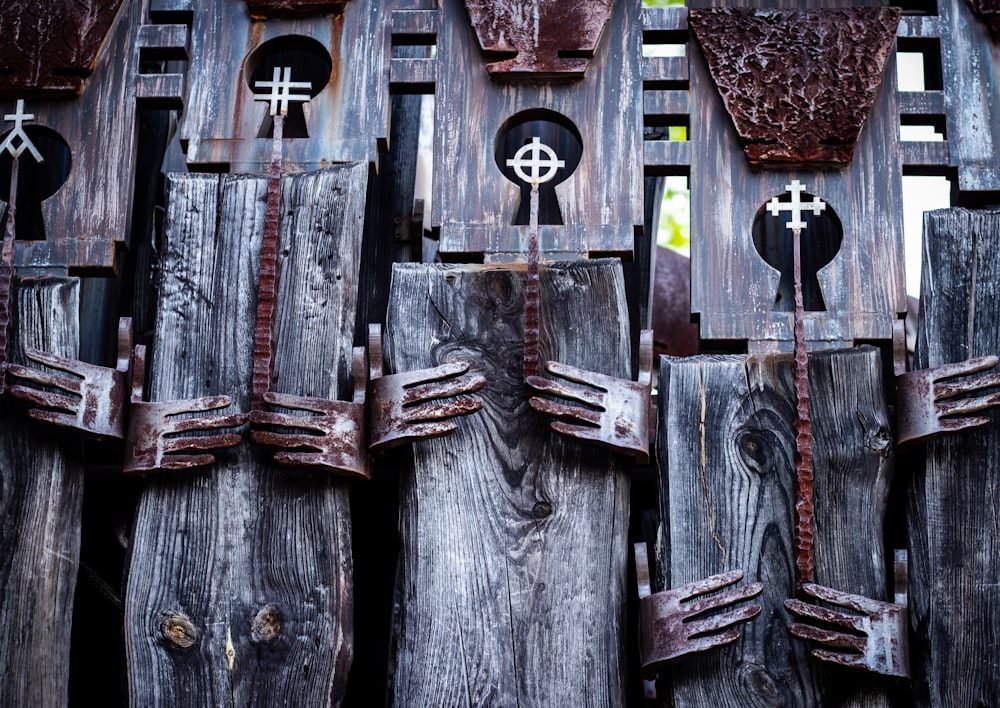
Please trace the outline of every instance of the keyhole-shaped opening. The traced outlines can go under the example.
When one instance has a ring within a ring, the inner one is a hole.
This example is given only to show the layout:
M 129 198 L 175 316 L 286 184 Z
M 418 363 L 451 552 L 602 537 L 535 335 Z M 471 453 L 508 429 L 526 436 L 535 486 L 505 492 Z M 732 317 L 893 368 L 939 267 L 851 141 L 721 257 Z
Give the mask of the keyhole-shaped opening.
M 506 178 L 520 186 L 519 203 L 512 221 L 512 225 L 528 225 L 530 220 L 530 205 L 531 185 L 518 176 L 513 166 L 508 165 L 523 147 L 532 143 L 535 138 L 554 152 L 557 159 L 563 161 L 563 166 L 556 168 L 553 177 L 539 185 L 539 200 L 538 223 L 542 225 L 562 225 L 563 221 L 555 190 L 555 186 L 566 180 L 578 166 L 582 155 L 582 140 L 578 129 L 568 118 L 555 112 L 542 109 L 521 112 L 508 119 L 501 128 L 496 139 L 495 157 L 496 163 Z M 545 165 L 551 158 L 546 154 L 540 154 L 539 158 L 542 162 L 541 172 L 545 173 L 548 169 Z
M 251 92 L 257 95 L 268 93 L 270 89 L 255 88 L 257 81 L 272 81 L 275 67 L 287 67 L 291 69 L 291 82 L 309 82 L 311 87 L 308 91 L 301 89 L 290 90 L 294 94 L 307 94 L 312 98 L 319 94 L 331 79 L 333 68 L 332 58 L 324 46 L 316 40 L 306 36 L 286 35 L 265 42 L 252 51 L 246 60 L 245 77 Z M 302 101 L 289 101 L 282 136 L 286 138 L 307 138 L 308 133 Z M 265 115 L 258 132 L 257 138 L 273 138 L 273 121 L 266 102 L 260 102 Z
M 22 129 L 44 159 L 39 163 L 28 150 L 24 150 L 19 157 L 18 170 L 15 239 L 30 241 L 44 240 L 46 236 L 41 202 L 54 194 L 67 180 L 71 170 L 72 160 L 70 148 L 64 139 L 56 132 L 44 126 L 26 125 Z M 0 155 L 0 196 L 5 202 L 9 202 L 12 155 L 4 150 Z M 0 143 L 8 136 L 0 136 Z
M 828 203 L 824 210 L 818 215 L 807 209 L 802 212 L 802 220 L 806 225 L 801 234 L 801 267 L 804 311 L 826 311 L 825 305 L 817 275 L 818 271 L 833 260 L 840 249 L 843 238 L 843 229 L 839 217 Z M 781 211 L 777 217 L 767 210 L 765 204 L 757 211 L 752 228 L 752 237 L 756 250 L 767 263 L 780 271 L 781 276 L 773 307 L 774 311 L 794 311 L 793 231 L 785 226 L 791 218 L 789 211 Z M 791 203 L 792 194 L 786 193 L 778 197 L 781 203 Z M 803 202 L 811 203 L 814 196 L 804 192 L 800 197 Z

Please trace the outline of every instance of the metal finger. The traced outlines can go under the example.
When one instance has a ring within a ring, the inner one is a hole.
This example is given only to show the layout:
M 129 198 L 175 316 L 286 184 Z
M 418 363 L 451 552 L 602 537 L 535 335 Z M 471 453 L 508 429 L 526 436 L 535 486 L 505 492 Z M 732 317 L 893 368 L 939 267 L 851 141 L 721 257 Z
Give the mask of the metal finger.
M 437 422 L 414 423 L 406 427 L 406 439 L 416 441 L 444 436 L 458 429 L 458 424 L 453 420 L 442 420 Z
M 281 464 L 291 466 L 304 467 L 338 473 L 361 479 L 370 479 L 369 475 L 362 462 L 351 455 L 341 454 L 332 454 L 328 452 L 318 453 L 288 452 L 277 452 L 274 459 Z
M 989 388 L 1000 386 L 1000 373 L 994 373 L 963 381 L 948 383 L 935 383 L 933 387 L 933 392 L 935 400 L 941 400 Z
M 602 413 L 586 408 L 559 403 L 551 400 L 538 397 L 531 397 L 528 402 L 533 409 L 541 413 L 549 415 L 568 422 L 583 423 L 588 423 L 595 427 L 600 425 Z
M 30 418 L 58 426 L 75 428 L 78 424 L 76 415 L 69 415 L 65 413 L 58 413 L 50 410 L 32 409 L 27 412 Z
M 456 377 L 468 372 L 471 366 L 471 362 L 452 362 L 431 368 L 394 374 L 401 386 L 406 388 Z
M 546 361 L 545 368 L 548 372 L 560 378 L 600 390 L 607 390 L 607 385 L 613 385 L 618 379 L 614 377 L 554 361 Z
M 199 450 L 208 450 L 232 447 L 240 443 L 241 436 L 237 434 L 220 434 L 222 435 L 199 436 L 188 436 L 163 439 L 162 448 L 165 453 L 172 453 Z
M 64 391 L 80 395 L 82 390 L 83 379 L 69 377 L 57 374 L 53 374 L 29 367 L 17 365 L 10 365 L 7 370 L 11 376 L 43 386 L 57 388 Z
M 744 623 L 759 615 L 762 609 L 759 604 L 752 604 L 722 613 L 689 621 L 685 619 L 685 627 L 692 638 L 716 633 L 722 630 L 727 630 L 735 625 Z
M 605 397 L 603 393 L 575 386 L 570 386 L 558 381 L 536 376 L 529 376 L 526 380 L 529 386 L 537 392 L 588 405 L 600 410 L 605 410 Z
M 836 664 L 846 667 L 870 670 L 866 658 L 862 655 L 851 653 L 840 653 L 818 648 L 811 651 L 811 655 L 818 660 Z
M 168 454 L 163 456 L 157 469 L 186 469 L 190 468 L 210 465 L 215 462 L 215 456 L 211 454 L 187 455 L 172 455 Z
M 967 418 L 943 418 L 938 421 L 938 428 L 944 432 L 953 432 L 966 430 L 987 425 L 990 423 L 990 418 L 982 416 Z
M 308 431 L 318 436 L 326 434 L 329 426 L 318 424 L 317 421 L 330 422 L 325 416 L 299 416 L 261 411 L 251 411 L 249 418 L 251 425 L 258 429 L 264 427 L 272 427 L 303 430 Z
M 168 416 L 184 413 L 194 413 L 225 408 L 232 404 L 232 399 L 228 396 L 223 395 L 219 396 L 209 396 L 191 399 L 164 402 L 158 405 L 163 405 L 166 409 L 172 411 L 167 413 Z
M 82 378 L 85 375 L 81 372 L 98 367 L 77 360 L 69 359 L 36 349 L 26 348 L 24 351 L 26 358 L 34 362 L 41 364 L 50 368 L 69 373 Z
M 17 385 L 9 388 L 10 394 L 17 398 L 42 407 L 75 413 L 81 402 L 80 398 L 67 396 Z
M 944 416 L 954 416 L 977 412 L 989 409 L 1000 405 L 1000 392 L 988 395 L 974 398 L 939 401 L 935 404 L 939 415 Z
M 841 628 L 857 631 L 862 631 L 865 621 L 863 617 L 821 607 L 795 599 L 788 599 L 784 604 L 787 610 L 798 617 L 809 619 Z
M 308 397 L 271 392 L 265 392 L 263 396 L 264 401 L 273 407 L 310 412 L 325 415 L 336 409 L 338 404 L 346 402 L 328 400 L 315 397 Z
M 870 615 L 874 615 L 882 612 L 887 604 L 892 604 L 862 596 L 841 591 L 825 586 L 809 583 L 802 585 L 803 591 L 812 596 L 829 603 L 847 608 Z
M 706 652 L 715 648 L 731 644 L 738 640 L 740 635 L 737 630 L 729 630 L 717 635 L 710 635 L 690 638 L 685 642 L 686 646 L 685 654 L 698 653 Z
M 206 431 L 224 428 L 239 427 L 247 421 L 248 415 L 240 412 L 235 414 L 213 415 L 203 416 L 194 418 L 176 419 L 169 419 L 163 422 L 161 428 L 162 434 L 166 435 L 196 431 Z
M 713 592 L 734 584 L 744 577 L 743 569 L 735 569 L 679 586 L 671 591 L 679 596 L 681 602 Z
M 325 438 L 321 435 L 305 435 L 281 433 L 266 431 L 255 430 L 250 432 L 252 441 L 260 445 L 271 446 L 287 450 L 298 449 L 311 450 L 315 452 L 321 452 L 324 448 L 317 444 Z
M 973 374 L 994 368 L 1000 362 L 1000 358 L 992 355 L 965 360 L 961 362 L 946 364 L 927 370 L 933 377 L 933 381 L 939 381 L 943 379 Z
M 485 387 L 486 379 L 482 375 L 469 376 L 442 382 L 433 382 L 416 386 L 408 386 L 404 388 L 403 403 L 404 407 L 416 405 L 426 401 L 452 397 L 475 392 Z
M 866 643 L 865 638 L 825 629 L 815 627 L 811 625 L 799 623 L 792 623 L 788 625 L 789 632 L 795 637 L 821 644 L 828 648 L 849 650 L 864 654 Z
M 404 409 L 404 421 L 409 424 L 416 424 L 431 421 L 443 420 L 477 412 L 482 408 L 482 403 L 478 399 L 470 397 L 457 399 L 453 401 L 425 403 L 411 408 Z
M 706 612 L 742 602 L 758 596 L 763 592 L 763 586 L 760 582 L 731 588 L 718 595 L 703 597 L 686 602 L 681 605 L 687 616 L 692 617 Z

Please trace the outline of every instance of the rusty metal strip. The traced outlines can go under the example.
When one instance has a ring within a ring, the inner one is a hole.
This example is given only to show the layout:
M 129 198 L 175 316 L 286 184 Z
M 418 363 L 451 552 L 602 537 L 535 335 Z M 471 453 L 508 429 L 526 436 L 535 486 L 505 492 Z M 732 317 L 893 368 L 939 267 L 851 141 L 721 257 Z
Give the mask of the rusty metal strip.
M 539 196 L 538 184 L 534 183 L 531 190 L 528 253 L 528 263 L 525 302 L 525 324 L 524 335 L 525 343 L 523 373 L 525 379 L 539 374 L 540 359 L 539 348 L 540 314 L 540 284 L 539 261 L 538 220 Z
M 263 240 L 260 261 L 257 312 L 254 334 L 252 385 L 252 410 L 262 410 L 264 402 L 264 394 L 270 390 L 274 367 L 274 330 L 277 307 L 278 275 L 278 256 L 280 244 L 281 210 L 282 142 L 284 115 L 278 111 L 273 117 L 273 131 L 272 154 L 269 169 Z
M 809 391 L 808 357 L 804 329 L 804 311 L 801 268 L 801 229 L 794 229 L 793 242 L 795 308 L 794 313 L 794 385 L 796 396 L 796 413 L 795 428 L 797 483 L 795 508 L 796 512 L 796 531 L 795 535 L 797 579 L 798 585 L 815 582 L 815 562 L 813 545 L 815 533 L 813 494 L 813 462 Z
M 11 313 L 13 305 L 14 260 L 15 252 L 17 188 L 19 165 L 19 156 L 13 155 L 12 161 L 5 231 L 0 252 L 0 395 L 6 390 L 6 370 L 10 359 L 10 343 Z

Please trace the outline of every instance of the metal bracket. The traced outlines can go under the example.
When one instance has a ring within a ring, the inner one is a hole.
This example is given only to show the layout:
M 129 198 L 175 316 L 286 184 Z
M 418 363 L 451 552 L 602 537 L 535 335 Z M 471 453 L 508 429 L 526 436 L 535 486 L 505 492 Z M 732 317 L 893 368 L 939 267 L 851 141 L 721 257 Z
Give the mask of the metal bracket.
M 370 324 L 369 329 L 369 359 L 371 434 L 369 449 L 373 452 L 381 452 L 403 444 L 443 436 L 455 431 L 458 427 L 454 417 L 471 414 L 481 409 L 482 404 L 478 397 L 468 395 L 485 388 L 486 378 L 480 374 L 468 374 L 471 364 L 467 362 L 454 362 L 427 369 L 383 376 L 382 333 L 380 324 Z
M 739 587 L 729 587 L 740 581 L 744 575 L 742 570 L 733 570 L 652 595 L 646 543 L 638 543 L 634 545 L 640 607 L 640 641 L 642 674 L 647 679 L 652 679 L 660 668 L 695 654 L 735 642 L 739 637 L 739 632 L 732 628 L 755 618 L 761 611 L 761 606 L 756 603 L 730 610 L 731 606 L 759 596 L 763 592 L 764 584 L 757 582 Z M 704 598 L 708 593 L 724 590 L 719 594 Z
M 69 359 L 33 349 L 25 349 L 25 356 L 32 362 L 63 373 L 49 373 L 33 367 L 10 365 L 7 370 L 9 375 L 23 383 L 11 385 L 9 391 L 12 396 L 38 406 L 27 411 L 31 418 L 62 427 L 76 429 L 98 438 L 121 439 L 125 437 L 125 406 L 131 361 L 133 335 L 131 318 L 119 318 L 116 368 L 109 368 Z M 57 389 L 56 393 L 45 389 Z
M 370 460 L 366 445 L 365 405 L 367 381 L 365 347 L 353 348 L 352 371 L 354 385 L 353 400 L 349 402 L 268 392 L 263 394 L 263 399 L 269 406 L 304 412 L 300 415 L 256 410 L 250 412 L 251 438 L 255 443 L 277 447 L 274 459 L 283 465 L 336 472 L 366 480 L 372 477 Z M 279 432 L 265 429 L 278 428 Z
M 248 416 L 244 413 L 208 415 L 194 418 L 173 419 L 178 415 L 196 413 L 225 408 L 232 404 L 230 396 L 212 396 L 193 399 L 158 402 L 143 401 L 146 364 L 146 347 L 138 344 L 133 354 L 129 421 L 123 470 L 124 474 L 144 474 L 165 469 L 182 469 L 213 464 L 215 459 L 214 455 L 203 451 L 232 447 L 240 443 L 241 435 L 234 433 L 213 433 L 218 430 L 238 427 L 246 423 Z M 199 454 L 180 454 L 195 451 Z
M 799 617 L 821 626 L 792 621 L 788 626 L 789 632 L 796 637 L 817 643 L 821 648 L 812 649 L 812 656 L 821 661 L 897 678 L 909 678 L 908 625 L 907 615 L 908 603 L 907 594 L 908 572 L 907 551 L 896 549 L 894 561 L 894 602 L 879 601 L 813 584 L 803 584 L 802 589 L 806 595 L 829 604 L 852 610 L 850 613 L 816 606 L 797 599 L 785 600 L 786 610 Z
M 552 430 L 563 435 L 590 442 L 612 450 L 633 456 L 641 464 L 648 463 L 652 426 L 651 395 L 653 336 L 652 330 L 643 330 L 640 335 L 639 374 L 636 382 L 596 373 L 551 361 L 546 362 L 545 369 L 554 376 L 581 386 L 569 385 L 560 380 L 547 379 L 539 376 L 527 376 L 526 383 L 534 392 L 547 395 L 567 402 L 560 402 L 537 396 L 530 397 L 529 403 L 534 410 L 559 419 L 549 424 Z

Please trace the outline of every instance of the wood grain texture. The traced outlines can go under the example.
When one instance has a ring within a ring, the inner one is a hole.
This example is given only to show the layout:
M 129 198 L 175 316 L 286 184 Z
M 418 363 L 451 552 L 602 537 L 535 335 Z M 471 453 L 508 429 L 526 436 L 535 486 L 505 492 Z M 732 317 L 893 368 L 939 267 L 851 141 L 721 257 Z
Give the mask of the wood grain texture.
M 244 444 L 221 455 L 210 469 L 152 476 L 140 500 L 131 548 L 125 607 L 130 699 L 134 705 L 328 705 L 340 702 L 351 657 L 352 618 L 350 532 L 347 485 L 333 476 L 274 466 L 267 453 Z M 159 304 L 151 371 L 151 401 L 227 394 L 241 411 L 249 408 L 252 335 L 266 183 L 263 177 L 182 175 L 171 177 Z M 354 163 L 284 179 L 275 391 L 335 398 L 349 372 L 368 165 Z M 185 648 L 166 640 L 160 628 L 165 619 L 183 617 L 194 627 L 192 644 Z
M 662 518 L 657 553 L 657 592 L 734 568 L 743 568 L 746 582 L 761 581 L 765 586 L 761 615 L 741 629 L 742 637 L 735 645 L 683 662 L 661 678 L 661 696 L 677 706 L 888 705 L 889 691 L 868 676 L 829 670 L 808 656 L 808 646 L 787 634 L 789 616 L 781 603 L 795 594 L 793 527 L 795 493 L 793 360 L 787 355 L 750 356 L 703 356 L 661 359 L 657 457 Z M 891 473 L 890 440 L 878 350 L 866 347 L 811 355 L 810 372 L 815 470 L 816 542 L 816 582 L 876 599 L 889 599 L 882 531 Z
M 400 515 L 401 550 L 391 700 L 398 706 L 453 705 L 512 706 L 517 705 L 618 706 L 623 704 L 624 604 L 629 485 L 620 460 L 607 453 L 550 433 L 545 420 L 528 407 L 521 375 L 523 347 L 524 272 L 469 266 L 397 265 L 394 270 L 387 330 L 387 357 L 393 371 L 406 371 L 466 359 L 487 378 L 482 411 L 460 421 L 456 434 L 413 444 L 414 467 L 403 472 Z M 541 271 L 541 357 L 620 377 L 629 376 L 628 318 L 619 262 L 606 260 L 548 266 Z
M 996 492 L 1000 485 L 1000 417 L 993 411 L 990 426 L 974 431 L 953 434 L 927 444 L 925 470 L 915 469 L 910 495 L 908 519 L 911 548 L 911 625 L 917 640 L 913 655 L 918 706 L 991 705 L 1000 693 L 1000 673 L 995 665 L 999 645 L 995 630 L 1000 624 L 1000 507 Z M 995 315 L 1000 304 L 1000 270 L 995 251 L 1000 245 L 1000 212 L 950 209 L 925 213 L 921 305 L 914 368 L 921 369 L 1000 352 L 1000 331 Z
M 0 416 L 0 633 L 4 638 L 0 645 L 0 704 L 7 706 L 67 706 L 72 610 L 79 563 L 81 513 L 84 484 L 78 437 L 70 434 L 56 434 L 39 424 L 29 422 L 22 408 L 5 401 Z M 79 334 L 79 280 L 75 278 L 49 278 L 21 282 L 17 291 L 19 322 L 13 352 L 20 352 L 22 347 L 32 347 L 75 359 Z M 15 355 L 15 362 L 27 363 Z
M 792 313 L 772 311 L 780 279 L 779 272 L 766 263 L 754 247 L 751 230 L 756 213 L 773 197 L 781 195 L 792 179 L 800 179 L 809 193 L 821 197 L 840 218 L 845 236 L 836 258 L 817 274 L 827 312 L 805 314 L 806 339 L 818 347 L 833 348 L 860 339 L 890 339 L 892 322 L 905 308 L 902 229 L 902 189 L 895 65 L 892 54 L 850 165 L 839 171 L 752 169 L 743 154 L 741 144 L 696 41 L 689 43 L 692 101 L 690 139 L 691 153 L 692 311 L 700 314 L 701 339 L 742 339 L 762 341 L 760 348 L 792 350 Z M 717 0 L 697 5 L 743 5 L 817 7 L 819 2 L 721 2 Z M 838 5 L 880 5 L 876 2 L 843 2 Z
M 578 168 L 555 189 L 564 226 L 539 227 L 540 251 L 553 260 L 592 252 L 631 253 L 636 235 L 640 234 L 643 216 L 641 39 L 640 10 L 637 0 L 617 2 L 585 78 L 575 81 L 547 82 L 491 80 L 462 0 L 445 0 L 438 41 L 432 227 L 440 227 L 440 253 L 445 254 L 489 253 L 510 255 L 527 252 L 527 227 L 512 226 L 520 198 L 519 185 L 505 177 L 495 160 L 497 141 L 504 124 L 514 115 L 529 109 L 548 109 L 568 118 L 581 133 L 583 152 Z

